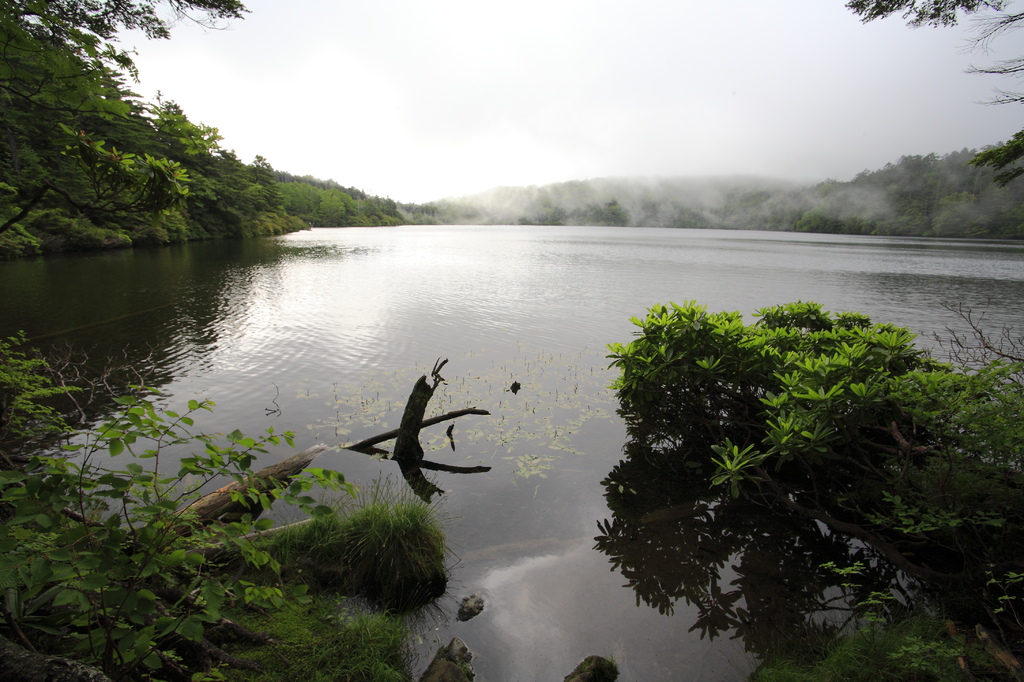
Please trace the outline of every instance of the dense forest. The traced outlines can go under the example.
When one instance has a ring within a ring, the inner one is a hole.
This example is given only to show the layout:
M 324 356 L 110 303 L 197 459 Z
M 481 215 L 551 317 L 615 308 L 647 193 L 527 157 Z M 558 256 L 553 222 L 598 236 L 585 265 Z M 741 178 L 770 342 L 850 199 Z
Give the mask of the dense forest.
M 276 170 L 275 178 L 283 198 L 284 211 L 289 215 L 298 218 L 313 227 L 366 226 L 399 225 L 405 222 L 394 199 L 369 195 L 354 187 L 344 187 L 332 180 L 321 180 L 308 175 L 300 177 Z
M 222 148 L 216 128 L 193 124 L 174 102 L 143 103 L 115 74 L 109 73 L 104 92 L 104 111 L 53 108 L 31 99 L 0 95 L 5 133 L 0 160 L 0 259 L 54 252 L 162 244 L 216 238 L 232 238 L 282 234 L 318 225 L 391 225 L 402 223 L 395 202 L 334 183 L 275 171 L 266 159 L 258 156 L 251 164 L 239 160 L 233 151 Z M 186 191 L 181 200 L 157 212 L 141 190 L 128 186 L 109 186 L 114 171 L 90 165 L 97 157 L 124 167 L 137 159 L 152 162 L 165 157 Z
M 598 225 L 771 230 L 851 234 L 1024 239 L 1024 183 L 1012 182 L 1003 187 L 994 181 L 995 170 L 967 164 L 978 152 L 966 149 L 942 155 L 906 156 L 875 171 L 863 171 L 850 181 L 827 180 L 811 187 L 762 178 L 607 178 L 519 188 L 502 187 L 476 195 L 419 206 L 401 206 L 408 223 L 583 225 Z
M 129 88 L 137 75 L 129 54 L 106 42 L 121 28 L 139 28 L 154 38 L 167 37 L 167 28 L 144 6 L 93 12 L 83 5 L 27 3 L 0 17 L 0 247 L 0 259 L 68 251 L 164 244 L 194 240 L 283 234 L 317 225 L 392 225 L 402 222 L 396 203 L 327 181 L 279 173 L 260 155 L 248 164 L 223 146 L 217 128 L 192 122 L 174 101 L 145 102 Z M 209 19 L 241 17 L 241 5 L 227 0 L 198 0 L 176 6 L 207 13 Z

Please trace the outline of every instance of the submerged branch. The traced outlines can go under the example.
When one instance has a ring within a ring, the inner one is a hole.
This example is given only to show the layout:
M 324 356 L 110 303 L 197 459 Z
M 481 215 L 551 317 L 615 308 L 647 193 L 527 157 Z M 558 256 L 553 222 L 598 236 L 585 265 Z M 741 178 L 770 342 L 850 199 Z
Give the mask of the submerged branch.
M 344 446 L 345 449 L 361 452 L 365 454 L 380 454 L 380 452 L 369 452 L 373 446 L 396 438 L 401 429 L 395 429 L 353 444 Z M 439 416 L 421 420 L 420 429 L 466 415 L 491 415 L 488 410 L 476 408 L 465 408 L 446 413 Z

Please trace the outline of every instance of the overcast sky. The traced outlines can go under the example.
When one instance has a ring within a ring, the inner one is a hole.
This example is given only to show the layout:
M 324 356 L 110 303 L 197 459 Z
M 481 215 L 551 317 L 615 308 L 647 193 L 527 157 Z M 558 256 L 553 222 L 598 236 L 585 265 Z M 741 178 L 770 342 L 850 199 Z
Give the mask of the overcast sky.
M 216 32 L 180 23 L 169 41 L 149 41 L 127 34 L 121 45 L 136 48 L 141 83 L 134 89 L 150 100 L 157 91 L 180 104 L 191 120 L 218 127 L 227 147 L 248 163 L 261 154 L 277 169 L 332 180 L 408 203 L 473 193 L 501 185 L 529 185 L 610 176 L 760 175 L 801 180 L 846 179 L 909 154 L 941 153 L 999 143 L 1024 126 L 1021 106 L 984 104 L 997 90 L 1024 86 L 998 77 L 964 73 L 967 68 L 1019 55 L 1020 34 L 1003 37 L 988 54 L 963 51 L 973 26 L 910 29 L 897 17 L 864 25 L 838 0 L 632 0 L 520 0 L 513 4 L 470 0 L 378 0 L 371 2 L 324 0 L 247 0 L 248 17 Z

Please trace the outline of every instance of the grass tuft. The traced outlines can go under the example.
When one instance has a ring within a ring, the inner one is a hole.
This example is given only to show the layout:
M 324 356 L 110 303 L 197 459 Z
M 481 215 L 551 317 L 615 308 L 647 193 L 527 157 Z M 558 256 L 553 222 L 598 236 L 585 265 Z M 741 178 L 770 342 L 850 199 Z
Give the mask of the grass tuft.
M 435 507 L 406 492 L 395 492 L 390 485 L 378 483 L 362 495 L 357 509 L 344 515 L 336 514 L 315 519 L 309 523 L 285 529 L 270 537 L 267 549 L 284 566 L 301 573 L 304 579 L 314 581 L 317 587 L 367 594 L 386 608 L 401 611 L 409 610 L 443 594 L 447 581 L 448 552 L 442 523 Z

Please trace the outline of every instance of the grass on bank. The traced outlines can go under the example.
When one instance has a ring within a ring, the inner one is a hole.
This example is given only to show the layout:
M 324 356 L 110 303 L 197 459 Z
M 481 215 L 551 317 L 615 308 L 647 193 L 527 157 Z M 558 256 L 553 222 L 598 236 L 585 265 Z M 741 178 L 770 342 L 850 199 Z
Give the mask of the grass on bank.
M 308 604 L 293 604 L 273 614 L 262 615 L 247 611 L 228 615 L 250 630 L 267 633 L 279 644 L 224 644 L 232 655 L 259 663 L 265 669 L 261 673 L 233 670 L 226 673 L 228 681 L 265 682 L 290 679 L 317 682 L 339 680 L 385 682 L 411 679 L 408 644 L 412 635 L 400 615 L 443 593 L 447 582 L 448 553 L 442 521 L 436 508 L 400 488 L 398 492 L 387 481 L 376 483 L 351 506 L 336 507 L 335 513 L 283 528 L 265 538 L 261 544 L 281 565 L 281 576 L 263 576 L 308 584 L 313 597 Z M 350 613 L 341 606 L 344 600 L 330 595 L 367 596 L 384 610 L 379 613 Z
M 402 618 L 384 614 L 366 614 L 350 615 L 341 611 L 336 600 L 316 598 L 311 603 L 283 609 L 268 617 L 251 612 L 235 614 L 240 624 L 255 631 L 269 634 L 278 644 L 235 644 L 229 647 L 230 654 L 258 663 L 264 669 L 260 672 L 231 669 L 225 670 L 226 680 L 242 682 L 277 682 L 285 680 L 308 682 L 336 682 L 340 680 L 355 682 L 405 682 L 411 679 L 409 649 L 411 634 Z

